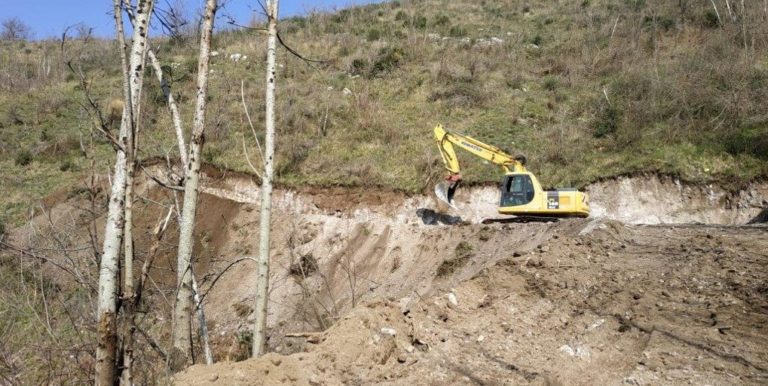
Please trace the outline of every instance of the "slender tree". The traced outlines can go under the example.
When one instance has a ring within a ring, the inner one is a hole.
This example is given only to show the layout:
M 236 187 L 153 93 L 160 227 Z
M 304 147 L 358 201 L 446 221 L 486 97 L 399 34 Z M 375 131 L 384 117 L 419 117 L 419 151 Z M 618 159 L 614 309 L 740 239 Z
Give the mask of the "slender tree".
M 177 371 L 182 369 L 190 363 L 191 355 L 191 329 L 192 293 L 193 295 L 191 257 L 194 244 L 192 239 L 197 205 L 198 189 L 202 150 L 204 142 L 205 114 L 209 67 L 211 38 L 217 4 L 217 0 L 207 0 L 201 33 L 197 80 L 197 88 L 196 105 L 191 138 L 185 171 L 184 198 L 181 217 L 177 262 L 177 294 L 174 308 L 173 329 L 173 351 L 170 356 L 170 366 L 172 371 Z
M 277 32 L 278 12 L 278 0 L 267 1 L 268 31 L 267 59 L 266 74 L 266 112 L 265 125 L 266 133 L 264 167 L 261 196 L 259 253 L 257 271 L 257 286 L 255 304 L 255 317 L 253 337 L 252 357 L 262 356 L 266 350 L 266 329 L 268 294 L 270 229 L 272 184 L 274 171 L 275 129 L 275 115 L 274 111 L 275 99 L 276 65 Z
M 133 140 L 132 135 L 135 118 L 133 112 L 138 103 L 143 75 L 144 61 L 149 29 L 148 30 L 153 4 L 153 0 L 139 0 L 136 10 L 136 25 L 134 29 L 128 69 L 123 64 L 124 82 L 124 97 L 126 101 L 118 137 L 119 142 L 104 234 L 103 251 L 101 258 L 99 276 L 99 287 L 97 315 L 98 323 L 98 340 L 96 356 L 96 373 L 95 384 L 100 385 L 110 385 L 114 383 L 116 375 L 117 324 L 116 314 L 117 308 L 117 285 L 120 250 L 123 234 L 125 187 L 127 175 L 127 152 Z M 115 15 L 116 29 L 118 41 L 124 41 L 121 15 L 118 10 Z M 115 8 L 119 8 L 119 0 L 114 0 Z M 124 50 L 125 46 L 121 44 L 119 50 Z

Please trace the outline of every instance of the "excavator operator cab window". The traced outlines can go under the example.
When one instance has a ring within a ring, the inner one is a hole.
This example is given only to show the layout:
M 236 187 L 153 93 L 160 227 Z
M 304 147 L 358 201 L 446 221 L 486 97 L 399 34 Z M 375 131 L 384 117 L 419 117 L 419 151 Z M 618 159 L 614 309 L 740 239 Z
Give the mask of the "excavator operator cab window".
M 517 174 L 515 175 L 507 175 L 502 182 L 501 189 L 501 195 L 500 206 L 503 207 L 524 205 L 530 203 L 534 197 L 534 190 L 531 178 L 528 174 Z

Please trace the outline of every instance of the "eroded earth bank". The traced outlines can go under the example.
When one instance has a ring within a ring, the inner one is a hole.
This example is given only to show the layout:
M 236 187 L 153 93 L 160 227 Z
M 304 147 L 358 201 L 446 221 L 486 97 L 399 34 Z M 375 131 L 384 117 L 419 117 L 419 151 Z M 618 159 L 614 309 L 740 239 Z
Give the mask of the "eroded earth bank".
M 759 218 L 768 198 L 768 183 L 755 183 L 735 192 L 715 186 L 691 186 L 669 178 L 646 176 L 605 181 L 589 186 L 594 217 L 553 222 L 481 224 L 482 219 L 494 217 L 495 187 L 463 190 L 457 211 L 442 213 L 430 197 L 363 189 L 278 190 L 275 196 L 269 322 L 269 356 L 236 362 L 246 358 L 255 283 L 255 265 L 249 258 L 256 254 L 258 226 L 258 185 L 249 177 L 208 170 L 204 179 L 197 228 L 195 274 L 201 286 L 217 365 L 197 365 L 173 378 L 178 385 L 287 384 L 490 384 L 763 384 L 768 381 L 768 233 L 764 224 L 745 225 Z M 146 229 L 136 248 L 145 253 L 154 245 L 158 253 L 151 276 L 162 294 L 172 296 L 174 277 L 174 228 L 158 247 L 151 232 L 165 217 L 173 196 L 148 179 L 139 184 L 138 229 Z M 51 205 L 28 226 L 12 232 L 15 243 L 45 243 L 46 223 L 76 227 L 82 199 L 72 195 Z M 151 301 L 157 309 L 143 320 L 148 333 L 160 339 L 168 335 L 167 302 L 157 295 Z

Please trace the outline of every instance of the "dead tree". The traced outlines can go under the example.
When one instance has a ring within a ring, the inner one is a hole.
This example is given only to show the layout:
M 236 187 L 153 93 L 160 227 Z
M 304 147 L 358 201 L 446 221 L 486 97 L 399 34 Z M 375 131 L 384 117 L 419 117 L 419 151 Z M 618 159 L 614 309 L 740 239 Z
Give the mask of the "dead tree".
M 211 38 L 217 4 L 217 0 L 207 0 L 201 33 L 197 80 L 197 86 L 196 105 L 189 151 L 188 161 L 185 167 L 184 199 L 181 217 L 177 262 L 177 293 L 174 307 L 173 326 L 173 350 L 170 356 L 169 364 L 172 371 L 177 371 L 182 369 L 190 363 L 191 355 L 191 326 L 192 296 L 193 292 L 192 283 L 191 257 L 194 244 L 193 240 L 194 224 L 197 206 L 198 189 L 202 150 L 204 142 L 205 117 L 209 67 Z
M 266 327 L 268 294 L 270 227 L 271 209 L 272 183 L 274 172 L 275 129 L 275 91 L 277 34 L 278 0 L 267 1 L 268 34 L 266 77 L 266 113 L 265 126 L 266 132 L 264 170 L 262 181 L 260 221 L 259 255 L 258 259 L 255 307 L 255 317 L 253 337 L 252 357 L 258 357 L 265 353 L 266 347 Z

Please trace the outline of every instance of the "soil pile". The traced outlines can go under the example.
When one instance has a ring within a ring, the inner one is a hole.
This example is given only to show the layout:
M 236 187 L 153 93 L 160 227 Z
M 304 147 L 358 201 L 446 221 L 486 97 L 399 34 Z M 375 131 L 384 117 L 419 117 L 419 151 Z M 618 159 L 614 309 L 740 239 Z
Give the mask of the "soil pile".
M 548 226 L 545 238 L 525 252 L 514 236 L 537 224 L 493 225 L 467 225 L 447 229 L 443 238 L 473 246 L 466 264 L 444 278 L 437 277 L 429 295 L 403 289 L 399 295 L 373 297 L 353 309 L 325 332 L 296 339 L 309 340 L 303 351 L 286 356 L 274 354 L 242 362 L 193 367 L 175 378 L 177 384 L 201 385 L 218 384 L 495 384 L 703 384 L 764 384 L 768 376 L 768 264 L 768 228 L 762 227 L 671 226 L 632 226 L 614 222 L 571 220 Z M 496 251 L 493 264 L 483 255 L 490 250 Z M 441 256 L 447 261 L 457 256 Z

